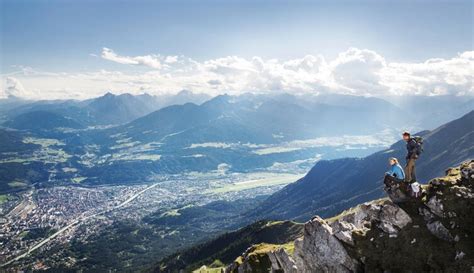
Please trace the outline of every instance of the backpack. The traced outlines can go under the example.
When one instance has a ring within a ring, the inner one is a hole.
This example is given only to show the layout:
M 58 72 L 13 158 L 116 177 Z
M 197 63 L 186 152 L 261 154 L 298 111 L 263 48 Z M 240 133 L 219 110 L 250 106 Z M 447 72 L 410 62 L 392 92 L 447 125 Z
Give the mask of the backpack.
M 410 187 L 411 196 L 415 198 L 419 198 L 420 197 L 422 193 L 422 189 L 420 184 L 417 182 L 415 182 L 411 184 Z
M 417 146 L 417 152 L 416 150 L 417 155 L 420 155 L 423 151 L 423 138 L 420 136 L 415 136 L 411 138 L 416 142 Z

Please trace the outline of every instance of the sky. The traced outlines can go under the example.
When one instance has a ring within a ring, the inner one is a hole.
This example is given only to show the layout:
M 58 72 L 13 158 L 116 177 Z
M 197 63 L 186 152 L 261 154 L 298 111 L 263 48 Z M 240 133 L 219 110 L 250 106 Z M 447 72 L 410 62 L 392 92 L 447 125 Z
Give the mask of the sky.
M 184 89 L 214 95 L 222 93 L 239 94 L 245 92 L 337 93 L 374 96 L 414 94 L 421 95 L 474 95 L 473 79 L 474 69 L 473 1 L 390 1 L 386 0 L 370 1 L 232 1 L 202 1 L 84 0 L 0 0 L 0 75 L 0 98 L 12 95 L 32 99 L 82 99 L 97 96 L 109 91 L 115 93 L 174 93 Z

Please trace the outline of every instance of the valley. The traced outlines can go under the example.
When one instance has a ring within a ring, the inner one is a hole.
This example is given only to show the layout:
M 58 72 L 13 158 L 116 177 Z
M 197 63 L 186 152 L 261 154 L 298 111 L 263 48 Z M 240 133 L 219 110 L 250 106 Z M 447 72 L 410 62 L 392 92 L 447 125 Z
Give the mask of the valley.
M 314 194 L 318 187 L 301 188 L 313 174 L 313 169 L 331 162 L 365 162 L 364 157 L 378 152 L 383 160 L 376 161 L 377 171 L 385 168 L 385 157 L 395 148 L 397 157 L 401 151 L 400 143 L 386 149 L 397 140 L 401 128 L 388 126 L 387 122 L 375 114 L 383 107 L 396 112 L 397 107 L 379 99 L 338 96 L 334 98 L 283 96 L 218 96 L 198 105 L 191 103 L 168 106 L 122 124 L 109 124 L 87 119 L 99 105 L 138 103 L 134 97 L 107 95 L 87 102 L 46 103 L 52 110 L 46 114 L 41 103 L 27 104 L 5 112 L 6 121 L 0 129 L 0 262 L 2 269 L 61 272 L 84 270 L 93 272 L 145 270 L 172 254 L 262 219 L 286 217 L 299 220 L 319 209 L 332 214 L 359 200 L 381 194 L 377 187 L 369 186 L 354 191 L 348 184 L 339 193 L 345 195 L 336 202 L 330 186 Z M 362 119 L 373 122 L 368 128 L 360 128 L 356 122 Z M 317 174 L 331 174 L 331 168 L 325 168 Z M 353 114 L 348 116 L 338 113 L 342 108 Z M 290 115 L 278 113 L 280 108 L 288 109 Z M 81 111 L 68 112 L 79 106 Z M 287 198 L 281 194 L 293 194 Z M 363 102 L 369 106 L 358 106 Z M 321 196 L 314 202 L 314 196 Z
M 50 266 L 57 267 L 62 265 L 54 260 L 47 259 L 37 260 L 36 255 L 43 256 L 45 252 L 51 252 L 59 246 L 66 247 L 70 244 L 83 244 L 93 236 L 99 235 L 115 223 L 126 221 L 142 223 L 146 216 L 157 215 L 157 220 L 181 217 L 181 211 L 195 207 L 199 208 L 214 202 L 232 202 L 257 198 L 271 194 L 286 184 L 296 181 L 302 174 L 251 173 L 243 174 L 216 173 L 202 174 L 197 179 L 196 175 L 168 176 L 144 185 L 124 186 L 109 186 L 88 188 L 75 186 L 62 186 L 32 190 L 21 194 L 17 205 L 1 219 L 3 223 L 0 227 L 2 250 L 1 255 L 3 266 L 11 266 L 11 268 L 46 268 Z M 154 231 L 161 237 L 185 237 L 179 239 L 190 239 L 175 230 L 158 226 Z M 51 253 L 53 257 L 63 256 L 61 260 L 71 260 L 69 250 L 62 253 Z M 214 226 L 213 230 L 217 230 L 217 224 L 223 224 L 230 227 L 232 223 L 219 223 L 213 222 L 205 224 Z M 235 212 L 227 217 L 226 222 L 233 216 L 237 218 L 239 213 Z M 171 253 L 177 246 L 167 249 Z M 81 255 L 80 251 L 72 256 Z M 70 268 L 75 264 L 68 264 Z

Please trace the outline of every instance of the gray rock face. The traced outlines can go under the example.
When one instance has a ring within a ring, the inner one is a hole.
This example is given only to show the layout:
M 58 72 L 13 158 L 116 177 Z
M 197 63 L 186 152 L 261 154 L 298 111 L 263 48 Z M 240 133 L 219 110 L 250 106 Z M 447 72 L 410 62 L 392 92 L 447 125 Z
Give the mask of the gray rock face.
M 462 166 L 461 169 L 461 176 L 466 180 L 474 179 L 474 162 L 472 161 L 468 164 L 465 165 L 467 166 Z
M 423 218 L 425 222 L 432 222 L 435 217 L 433 213 L 428 209 L 423 207 L 420 207 L 419 209 L 419 213 Z
M 353 245 L 352 231 L 360 231 L 365 232 L 372 228 L 374 224 L 384 232 L 396 236 L 399 230 L 404 227 L 412 221 L 409 215 L 399 207 L 387 200 L 362 204 L 353 210 L 343 213 L 343 216 L 329 224 L 329 223 L 319 217 L 314 218 L 305 224 L 304 236 L 294 241 L 295 247 L 293 256 L 289 255 L 285 250 L 281 249 L 272 252 L 268 255 L 274 272 L 307 273 L 314 272 L 356 272 L 360 267 L 360 263 L 349 255 L 344 244 Z
M 447 241 L 452 241 L 454 240 L 448 229 L 439 221 L 434 221 L 426 224 L 428 229 L 432 234 L 440 239 Z
M 331 225 L 332 226 L 334 235 L 341 241 L 345 243 L 353 246 L 354 242 L 352 236 L 352 231 L 358 229 L 354 224 L 343 221 L 336 221 L 331 224 Z
M 400 189 L 399 185 L 395 184 L 397 185 L 393 185 L 385 190 L 387 194 L 392 201 L 396 203 L 400 203 L 405 202 L 410 199 L 410 196 Z
M 353 209 L 342 213 L 338 219 L 328 222 L 317 216 L 305 224 L 303 237 L 294 241 L 294 252 L 291 256 L 285 249 L 281 248 L 271 251 L 267 255 L 271 265 L 271 272 L 300 273 L 327 272 L 325 273 L 354 272 L 360 271 L 361 266 L 360 261 L 351 257 L 346 248 L 349 245 L 354 245 L 352 234 L 355 231 L 364 233 L 373 228 L 377 228 L 393 237 L 397 236 L 398 231 L 413 221 L 406 212 L 389 200 L 379 200 L 360 205 Z M 226 272 L 252 272 L 252 267 L 247 260 L 248 258 L 244 252 L 244 262 L 240 265 L 234 264 L 228 267 Z
M 342 244 L 334 235 L 332 229 L 324 220 L 319 217 L 316 217 L 305 224 L 305 229 L 303 239 L 295 241 L 295 248 L 294 257 L 298 273 L 299 272 L 355 272 L 359 263 L 351 258 Z
M 408 214 L 403 210 L 399 207 L 390 202 L 383 205 L 379 215 L 379 219 L 382 223 L 378 225 L 384 232 L 391 233 L 396 233 L 399 231 L 396 229 L 401 229 L 408 224 L 412 222 L 412 220 Z
M 278 250 L 270 252 L 268 256 L 272 264 L 272 271 L 277 272 L 281 272 L 283 269 L 283 272 L 292 273 L 296 273 L 298 272 L 296 264 L 293 258 L 283 249 L 278 249 Z
M 426 204 L 426 206 L 430 208 L 431 212 L 440 217 L 442 217 L 444 216 L 443 205 L 441 202 L 442 201 L 435 196 L 433 196 Z
M 339 219 L 331 224 L 332 227 L 337 238 L 346 243 L 353 244 L 351 235 L 354 230 L 358 230 L 364 232 L 368 231 L 372 227 L 372 223 L 376 223 L 377 227 L 386 233 L 395 234 L 408 224 L 412 222 L 412 220 L 406 212 L 393 203 L 387 200 L 388 201 L 383 201 L 379 204 L 373 202 L 360 205 L 352 212 L 347 213 Z
M 438 220 L 437 220 L 436 216 L 440 217 L 440 215 L 444 215 L 442 206 L 440 202 L 437 201 L 430 201 L 437 198 L 433 196 L 426 205 L 431 209 L 423 208 L 419 208 L 419 213 L 423 218 L 426 223 L 427 228 L 432 234 L 440 239 L 448 241 L 453 241 L 454 239 L 447 228 Z M 428 204 L 431 202 L 431 205 Z

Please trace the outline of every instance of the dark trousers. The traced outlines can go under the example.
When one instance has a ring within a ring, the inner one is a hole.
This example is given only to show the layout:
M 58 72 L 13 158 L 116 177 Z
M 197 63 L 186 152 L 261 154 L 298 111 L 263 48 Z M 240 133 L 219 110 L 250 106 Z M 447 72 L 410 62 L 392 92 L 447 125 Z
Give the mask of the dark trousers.
M 393 176 L 386 174 L 384 178 L 384 184 L 388 187 L 390 187 L 396 184 L 400 184 L 404 181 L 401 179 L 399 179 Z
M 405 167 L 405 181 L 410 182 L 416 181 L 416 174 L 415 165 L 416 159 L 412 158 L 411 158 L 407 160 L 407 163 Z

